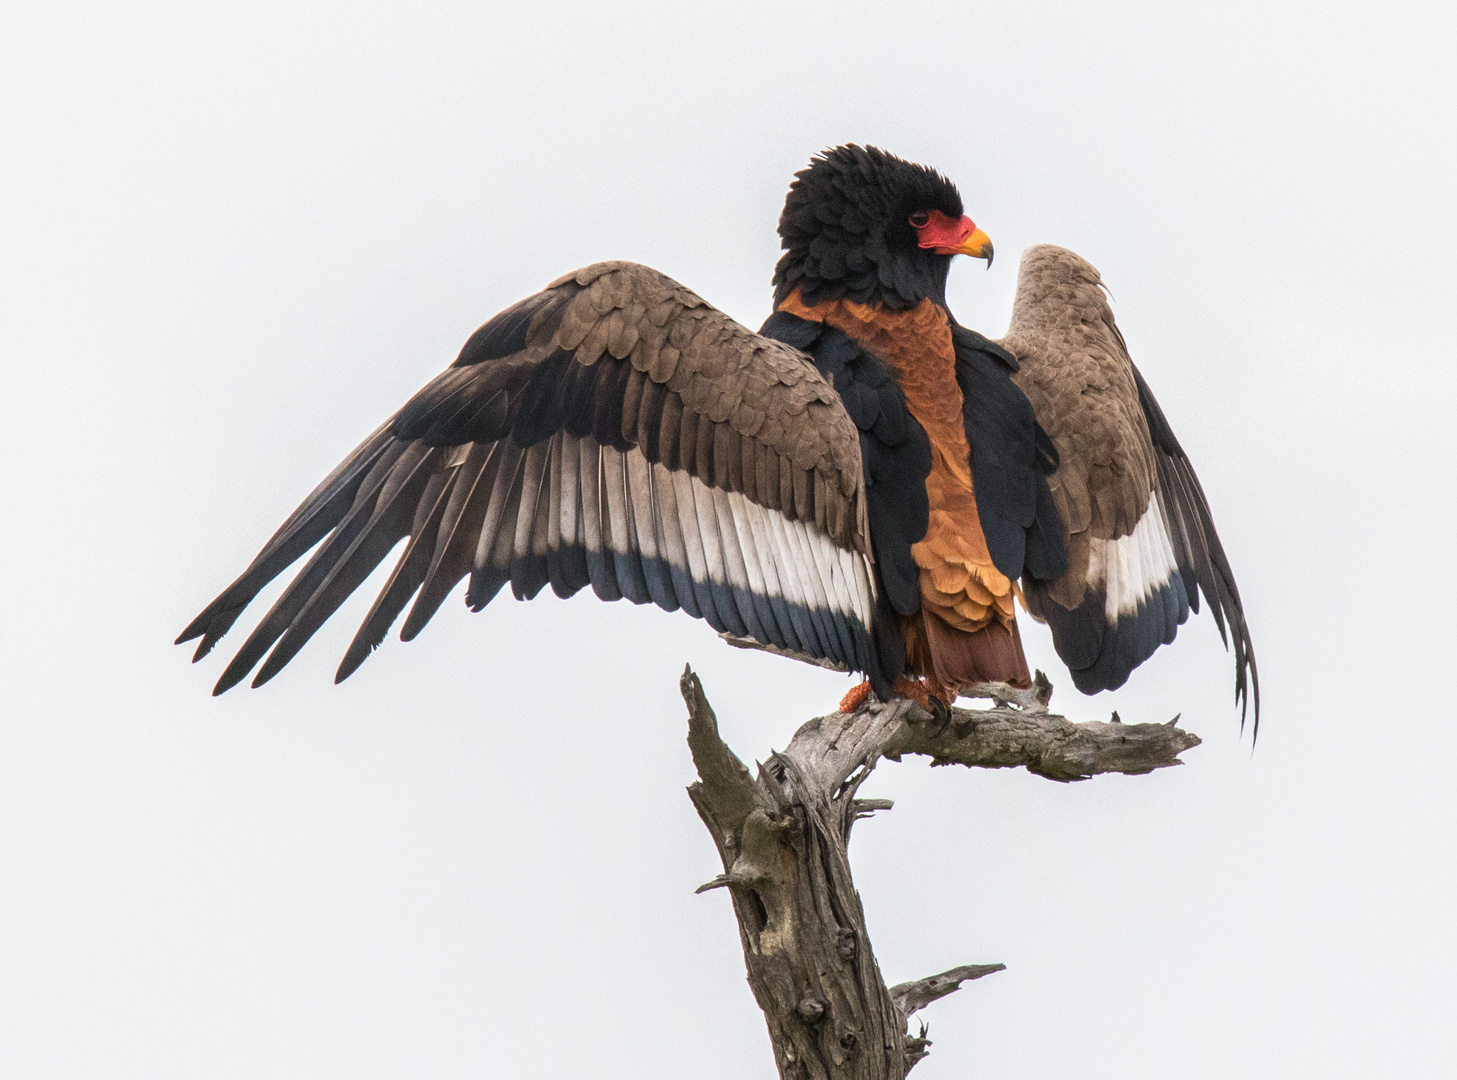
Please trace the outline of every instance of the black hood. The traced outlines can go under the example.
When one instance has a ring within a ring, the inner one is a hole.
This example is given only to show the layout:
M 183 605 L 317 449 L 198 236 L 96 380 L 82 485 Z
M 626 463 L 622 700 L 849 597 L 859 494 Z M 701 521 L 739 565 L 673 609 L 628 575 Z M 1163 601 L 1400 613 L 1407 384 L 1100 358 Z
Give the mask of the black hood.
M 935 170 L 906 161 L 877 148 L 852 145 L 836 147 L 816 156 L 791 184 L 777 229 L 785 252 L 776 266 L 774 280 L 776 304 L 798 287 L 806 304 L 841 298 L 904 310 L 929 297 L 942 304 L 951 257 L 918 247 L 918 235 L 907 220 L 916 211 L 939 211 L 955 221 L 963 215 L 962 201 L 954 185 Z

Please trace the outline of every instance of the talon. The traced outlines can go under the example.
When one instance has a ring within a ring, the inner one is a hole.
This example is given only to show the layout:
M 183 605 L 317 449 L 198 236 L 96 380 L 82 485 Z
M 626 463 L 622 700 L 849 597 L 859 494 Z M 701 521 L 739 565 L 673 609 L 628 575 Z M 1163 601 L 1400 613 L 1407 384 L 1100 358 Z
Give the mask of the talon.
M 938 726 L 934 735 L 938 736 L 945 731 L 951 721 L 952 715 L 950 707 L 937 695 L 929 695 L 929 710 L 938 722 Z
M 871 683 L 867 680 L 853 688 L 843 696 L 839 704 L 839 711 L 844 714 L 850 714 L 856 712 L 869 698 L 871 691 Z
M 939 719 L 945 717 L 945 722 L 949 722 L 950 712 L 950 703 L 954 703 L 958 695 L 955 690 L 943 686 L 929 678 L 915 678 L 903 676 L 895 681 L 892 688 L 893 694 L 916 702 Z

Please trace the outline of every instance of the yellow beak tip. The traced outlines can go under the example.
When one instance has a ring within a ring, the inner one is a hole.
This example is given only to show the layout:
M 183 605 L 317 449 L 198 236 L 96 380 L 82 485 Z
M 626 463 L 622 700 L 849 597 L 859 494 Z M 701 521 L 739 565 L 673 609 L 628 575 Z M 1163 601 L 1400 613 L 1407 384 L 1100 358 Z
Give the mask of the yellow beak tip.
M 992 263 L 994 254 L 994 248 L 990 239 L 982 229 L 978 228 L 970 236 L 965 239 L 957 250 L 961 253 L 985 259 L 989 269 Z

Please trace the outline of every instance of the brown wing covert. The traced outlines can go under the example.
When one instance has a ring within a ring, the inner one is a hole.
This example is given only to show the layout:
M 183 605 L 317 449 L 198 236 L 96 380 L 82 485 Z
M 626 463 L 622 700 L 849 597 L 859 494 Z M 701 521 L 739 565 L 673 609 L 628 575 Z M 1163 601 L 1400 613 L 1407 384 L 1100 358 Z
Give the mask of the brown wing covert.
M 1252 689 L 1258 725 L 1258 679 L 1248 633 L 1234 580 L 1193 469 L 1130 358 L 1094 268 L 1069 250 L 1043 244 L 1024 253 L 1010 329 L 1001 344 L 1019 358 L 1017 381 L 1032 402 L 1038 420 L 1056 445 L 1060 464 L 1050 481 L 1053 497 L 1065 529 L 1068 572 L 1048 583 L 1023 578 L 1028 610 L 1050 625 L 1056 647 L 1083 692 L 1116 688 L 1162 644 L 1171 643 L 1192 606 L 1197 613 L 1200 589 L 1209 600 L 1222 634 L 1228 619 L 1235 641 L 1237 698 L 1246 702 Z

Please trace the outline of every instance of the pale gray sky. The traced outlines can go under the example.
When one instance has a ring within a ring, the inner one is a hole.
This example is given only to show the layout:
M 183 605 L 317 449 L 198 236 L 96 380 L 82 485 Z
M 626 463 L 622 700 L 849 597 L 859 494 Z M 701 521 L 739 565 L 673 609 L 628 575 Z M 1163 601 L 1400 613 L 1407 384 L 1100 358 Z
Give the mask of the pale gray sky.
M 927 1010 L 935 1049 L 915 1077 L 1437 1078 L 1457 1072 L 1452 657 L 1454 474 L 1453 286 L 1457 284 L 1454 20 L 1447 4 L 499 5 L 10 3 L 0 13 L 0 445 L 9 525 L 0 547 L 0 1072 L 30 1078 L 769 1077 L 773 1069 L 725 894 L 692 895 L 719 867 L 682 788 L 692 779 L 675 679 L 686 659 L 699 670 L 734 748 L 760 758 L 844 692 L 844 678 L 721 646 L 702 622 L 618 603 L 500 600 L 476 617 L 452 600 L 413 645 L 392 640 L 342 688 L 331 674 L 374 590 L 367 586 L 266 689 L 208 697 L 230 645 L 195 669 L 170 641 L 337 460 L 442 365 L 481 321 L 565 271 L 605 257 L 649 262 L 752 326 L 767 314 L 776 217 L 791 174 L 825 145 L 870 141 L 946 171 L 1002 255 L 953 269 L 951 297 L 960 320 L 996 335 L 1005 327 L 1020 249 L 1043 240 L 1072 247 L 1102 269 L 1129 344 L 1201 474 L 1245 598 L 1264 683 L 1265 721 L 1257 753 L 1239 740 L 1230 661 L 1205 615 L 1115 694 L 1082 699 L 1035 624 L 1023 633 L 1073 719 L 1182 720 L 1206 740 L 1176 771 L 1062 787 L 1032 776 L 886 765 L 866 790 L 898 806 L 858 829 L 852 855 L 877 954 L 891 982 L 973 961 L 1009 967 Z

